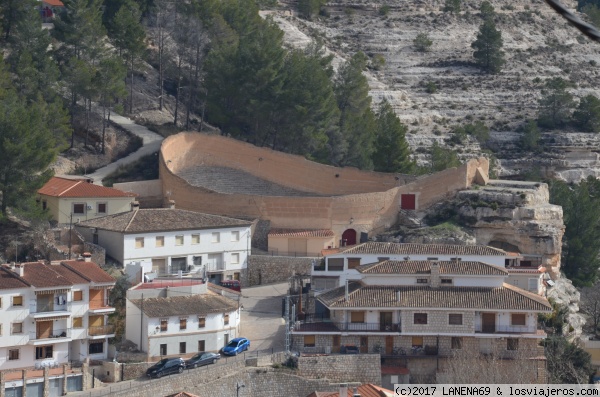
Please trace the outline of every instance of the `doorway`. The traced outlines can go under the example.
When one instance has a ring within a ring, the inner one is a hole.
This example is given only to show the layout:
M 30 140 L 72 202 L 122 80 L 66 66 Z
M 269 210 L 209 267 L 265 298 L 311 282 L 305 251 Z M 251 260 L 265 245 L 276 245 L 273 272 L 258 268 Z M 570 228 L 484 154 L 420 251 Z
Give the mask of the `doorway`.
M 354 245 L 356 244 L 356 238 L 357 234 L 355 230 L 353 229 L 348 229 L 343 232 L 342 237 L 341 246 Z
M 496 322 L 496 314 L 494 313 L 482 313 L 482 332 L 485 333 L 494 333 L 496 330 L 495 324 Z

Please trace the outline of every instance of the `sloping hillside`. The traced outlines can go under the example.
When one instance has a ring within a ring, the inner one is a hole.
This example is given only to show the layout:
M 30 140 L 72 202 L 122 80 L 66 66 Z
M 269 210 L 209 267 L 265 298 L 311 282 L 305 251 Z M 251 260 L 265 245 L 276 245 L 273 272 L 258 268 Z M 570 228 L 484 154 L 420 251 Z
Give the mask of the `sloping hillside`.
M 421 162 L 427 161 L 426 149 L 436 140 L 441 143 L 449 139 L 452 126 L 482 121 L 489 127 L 492 138 L 489 145 L 499 160 L 499 176 L 522 175 L 533 170 L 573 181 L 588 174 L 600 175 L 600 163 L 597 152 L 599 140 L 597 135 L 573 130 L 543 132 L 544 153 L 534 155 L 521 150 L 518 141 L 521 133 L 517 132 L 527 119 L 535 118 L 543 81 L 554 76 L 570 80 L 575 84 L 569 91 L 577 98 L 590 94 L 600 96 L 600 44 L 590 41 L 573 28 L 542 1 L 491 1 L 497 13 L 496 24 L 502 35 L 507 62 L 500 74 L 486 75 L 473 65 L 471 44 L 475 38 L 482 20 L 479 14 L 480 1 L 463 0 L 460 15 L 442 11 L 444 0 L 390 0 L 381 2 L 355 1 L 342 1 L 326 4 L 326 15 L 310 21 L 300 19 L 287 12 L 275 12 L 274 17 L 286 34 L 289 45 L 303 46 L 308 42 L 307 37 L 319 37 L 339 61 L 360 50 L 373 57 L 380 53 L 385 59 L 385 65 L 379 70 L 370 70 L 371 95 L 376 103 L 384 98 L 391 102 L 398 115 L 409 127 L 408 141 Z M 465 157 L 475 157 L 481 152 L 480 144 L 471 138 L 466 144 L 453 146 Z M 413 39 L 420 33 L 427 33 L 433 42 L 430 52 L 417 52 L 413 47 Z M 433 94 L 426 91 L 426 84 L 432 82 L 437 88 Z M 378 9 L 384 4 L 390 7 L 385 16 Z M 575 1 L 566 1 L 565 6 L 574 7 Z M 289 9 L 294 10 L 295 4 L 289 3 Z

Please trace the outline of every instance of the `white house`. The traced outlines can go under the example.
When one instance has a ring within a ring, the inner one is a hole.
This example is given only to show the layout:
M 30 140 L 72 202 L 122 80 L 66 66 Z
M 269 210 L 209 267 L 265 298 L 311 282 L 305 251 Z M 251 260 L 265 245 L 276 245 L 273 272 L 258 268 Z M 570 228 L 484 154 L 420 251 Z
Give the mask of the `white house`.
M 135 283 L 166 274 L 195 274 L 217 283 L 225 279 L 240 279 L 241 271 L 246 268 L 251 245 L 251 222 L 237 219 L 176 209 L 139 209 L 133 211 L 82 222 L 75 227 L 86 239 L 105 248 L 107 254 L 123 264 L 128 275 Z
M 107 359 L 108 338 L 114 337 L 114 327 L 107 324 L 107 315 L 116 310 L 108 304 L 108 292 L 115 284 L 114 278 L 101 269 L 97 264 L 86 261 L 63 261 L 50 263 L 35 262 L 19 264 L 12 267 L 5 265 L 0 268 L 0 370 L 30 367 L 54 366 L 73 361 L 82 361 L 87 358 L 96 359 Z
M 126 313 L 126 338 L 137 344 L 141 350 L 147 353 L 149 358 L 192 355 L 200 351 L 217 351 L 227 344 L 229 340 L 239 336 L 240 317 L 239 296 L 235 291 L 227 290 L 223 295 L 209 290 L 206 284 L 198 280 L 187 280 L 156 280 L 151 283 L 142 283 L 132 288 L 127 292 Z M 225 294 L 232 296 L 237 295 L 237 300 L 229 298 Z

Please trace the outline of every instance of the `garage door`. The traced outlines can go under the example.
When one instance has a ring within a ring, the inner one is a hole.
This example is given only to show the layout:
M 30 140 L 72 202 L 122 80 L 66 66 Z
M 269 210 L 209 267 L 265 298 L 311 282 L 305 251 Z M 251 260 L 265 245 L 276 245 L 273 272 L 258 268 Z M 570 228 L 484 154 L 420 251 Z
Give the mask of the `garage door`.
M 67 378 L 67 391 L 69 392 L 78 391 L 82 391 L 83 389 L 82 384 L 82 376 L 73 376 Z
M 401 197 L 401 209 L 409 210 L 413 210 L 416 209 L 416 196 L 413 194 L 402 194 Z
M 62 391 L 63 387 L 63 382 L 65 381 L 61 378 L 57 378 L 55 379 L 50 379 L 49 382 L 49 397 L 59 397 L 63 395 Z
M 5 391 L 5 397 L 23 397 L 22 387 L 15 387 L 11 388 L 6 388 Z
M 307 239 L 289 239 L 288 242 L 288 247 L 289 255 L 300 256 L 306 256 L 307 254 Z
M 31 383 L 26 385 L 26 397 L 43 397 L 44 385 L 43 383 Z

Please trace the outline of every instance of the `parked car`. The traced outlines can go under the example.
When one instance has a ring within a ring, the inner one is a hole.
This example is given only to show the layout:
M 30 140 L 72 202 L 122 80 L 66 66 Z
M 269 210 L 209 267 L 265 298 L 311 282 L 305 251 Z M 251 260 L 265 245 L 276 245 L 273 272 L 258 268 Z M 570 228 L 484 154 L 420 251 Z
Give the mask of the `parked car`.
M 165 375 L 176 373 L 182 373 L 185 367 L 185 363 L 183 359 L 179 358 L 166 358 L 161 360 L 146 370 L 146 374 L 148 377 L 155 378 L 159 378 Z
M 226 346 L 221 349 L 222 353 L 226 355 L 236 355 L 242 352 L 247 350 L 250 346 L 250 341 L 245 338 L 235 338 L 230 341 Z
M 220 283 L 220 285 L 223 287 L 234 290 L 235 291 L 241 292 L 241 286 L 240 281 L 236 280 L 225 280 Z
M 200 352 L 195 355 L 189 359 L 185 361 L 186 368 L 195 368 L 199 366 L 202 366 L 210 364 L 215 364 L 220 358 L 220 354 L 216 353 L 206 352 Z

